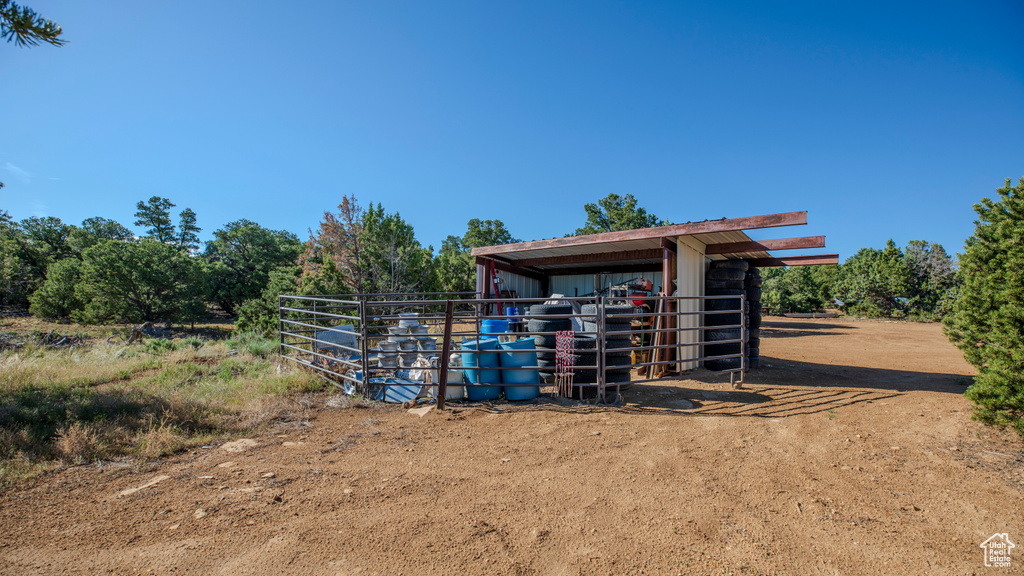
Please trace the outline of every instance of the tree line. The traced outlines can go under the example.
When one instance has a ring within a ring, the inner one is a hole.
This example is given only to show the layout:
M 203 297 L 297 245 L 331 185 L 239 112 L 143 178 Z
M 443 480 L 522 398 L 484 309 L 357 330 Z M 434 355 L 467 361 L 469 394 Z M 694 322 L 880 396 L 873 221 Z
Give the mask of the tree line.
M 940 244 L 918 240 L 912 241 L 902 250 L 890 239 L 883 249 L 863 248 L 842 264 L 804 267 L 768 268 L 763 271 L 763 305 L 773 313 L 809 312 L 827 309 L 838 309 L 850 315 L 866 317 L 893 317 L 919 319 L 940 319 L 946 315 L 957 298 L 962 281 L 958 273 L 956 261 Z
M 18 222 L 0 210 L 0 306 L 27 307 L 33 315 L 48 318 L 64 318 L 87 324 L 154 321 L 186 323 L 205 318 L 213 305 L 238 318 L 239 329 L 274 330 L 278 293 L 328 294 L 474 291 L 475 266 L 468 252 L 474 247 L 517 241 L 499 220 L 471 219 L 463 236 L 448 236 L 437 254 L 417 240 L 413 228 L 399 213 L 386 211 L 380 203 L 362 208 L 354 196 L 344 197 L 336 212 L 327 212 L 306 243 L 289 231 L 269 229 L 249 220 L 236 220 L 213 232 L 214 238 L 201 247 L 196 213 L 188 207 L 173 217 L 174 202 L 158 196 L 137 203 L 134 224 L 144 232 L 137 235 L 121 223 L 102 217 L 88 218 L 79 225 L 67 224 L 55 217 L 30 217 Z
M 88 218 L 78 226 L 66 224 L 56 217 L 31 217 L 16 223 L 5 212 L 0 214 L 0 241 L 4 250 L 0 266 L 0 305 L 27 306 L 35 316 L 69 318 L 82 323 L 155 321 L 192 322 L 205 316 L 210 305 L 236 317 L 242 329 L 273 330 L 278 293 L 323 294 L 438 292 L 472 292 L 475 288 L 475 266 L 469 251 L 477 247 L 518 242 L 501 220 L 470 219 L 463 234 L 447 236 L 437 251 L 420 243 L 411 224 L 379 203 L 363 207 L 354 196 L 346 196 L 334 211 L 326 211 L 306 242 L 286 230 L 271 230 L 247 219 L 231 222 L 213 233 L 214 239 L 201 246 L 196 213 L 188 207 L 173 217 L 174 202 L 161 196 L 137 203 L 134 224 L 143 231 L 139 236 L 118 222 L 101 217 Z M 902 251 L 891 240 L 883 250 L 864 248 L 841 265 L 766 269 L 762 302 L 774 312 L 812 311 L 835 307 L 854 315 L 941 318 L 955 299 L 960 282 L 954 261 L 940 245 L 914 240 Z M 668 223 L 640 206 L 634 196 L 610 194 L 596 203 L 584 204 L 585 224 L 574 231 L 576 235 L 649 227 Z
M 0 210 L 0 305 L 26 307 L 37 317 L 70 319 L 85 324 L 153 321 L 188 323 L 204 318 L 212 305 L 237 318 L 240 330 L 272 331 L 276 328 L 277 296 L 282 293 L 325 294 L 436 292 L 471 292 L 475 290 L 475 265 L 469 251 L 476 247 L 518 242 L 501 220 L 470 219 L 462 235 L 448 235 L 437 252 L 419 242 L 412 226 L 397 212 L 389 212 L 379 203 L 362 207 L 354 196 L 343 197 L 335 211 L 327 211 L 305 243 L 289 231 L 269 229 L 249 220 L 236 220 L 213 232 L 214 239 L 201 246 L 196 212 L 186 207 L 174 217 L 172 200 L 157 196 L 137 203 L 134 224 L 143 232 L 137 235 L 121 223 L 102 217 L 88 218 L 79 225 L 67 224 L 57 217 L 31 217 L 17 222 Z M 646 212 L 632 195 L 611 194 L 597 203 L 584 205 L 587 221 L 577 234 L 643 227 L 663 223 Z

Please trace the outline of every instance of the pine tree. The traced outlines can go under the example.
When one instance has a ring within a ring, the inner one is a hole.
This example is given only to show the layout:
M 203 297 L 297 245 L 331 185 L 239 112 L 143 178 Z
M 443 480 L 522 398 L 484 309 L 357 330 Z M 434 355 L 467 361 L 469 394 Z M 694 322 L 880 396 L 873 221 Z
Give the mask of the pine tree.
M 146 202 L 138 201 L 135 225 L 145 227 L 148 236 L 154 238 L 159 242 L 167 244 L 177 242 L 176 229 L 171 220 L 170 211 L 175 205 L 168 199 L 154 196 Z
M 191 208 L 187 208 L 180 213 L 177 242 L 180 247 L 191 253 L 198 249 L 199 243 L 199 233 L 202 229 L 196 225 L 196 214 Z
M 639 207 L 636 199 L 631 193 L 622 196 L 612 193 L 595 203 L 588 203 L 583 206 L 588 217 L 585 226 L 576 230 L 575 236 L 614 231 L 621 231 L 666 225 L 665 221 L 653 214 L 649 214 L 643 207 Z
M 966 241 L 966 250 L 959 261 L 963 284 L 952 313 L 944 319 L 946 334 L 964 353 L 966 360 L 977 368 L 978 374 L 965 395 L 974 403 L 974 417 L 983 422 L 999 426 L 1013 426 L 1018 433 L 1024 436 L 1024 177 L 1013 187 L 1008 178 L 1003 188 L 998 189 L 999 200 L 984 198 L 973 208 L 979 214 L 974 235 Z

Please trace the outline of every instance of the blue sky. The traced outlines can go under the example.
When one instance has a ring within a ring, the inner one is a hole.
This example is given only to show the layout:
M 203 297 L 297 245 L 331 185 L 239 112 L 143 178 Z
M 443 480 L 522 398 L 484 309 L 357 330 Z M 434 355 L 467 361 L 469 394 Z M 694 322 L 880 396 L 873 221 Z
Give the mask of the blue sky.
M 66 47 L 0 45 L 0 181 L 0 206 L 17 219 L 48 214 L 76 224 L 94 215 L 132 225 L 136 202 L 157 194 L 196 211 L 204 238 L 231 220 L 246 218 L 302 236 L 347 194 L 401 213 L 424 243 L 438 247 L 447 234 L 462 235 L 469 218 L 502 219 L 513 234 L 527 240 L 561 236 L 584 224 L 583 205 L 613 193 L 633 193 L 648 210 L 672 222 L 809 210 L 809 226 L 752 232 L 755 239 L 826 234 L 828 248 L 800 253 L 839 253 L 843 261 L 860 248 L 924 238 L 958 253 L 973 230 L 972 204 L 1024 170 L 1024 50 L 1017 33 L 1024 22 L 1024 4 L 1016 1 L 964 2 L 317 2 L 295 3 L 240 1 L 87 2 L 28 0 L 22 2 L 64 26 Z

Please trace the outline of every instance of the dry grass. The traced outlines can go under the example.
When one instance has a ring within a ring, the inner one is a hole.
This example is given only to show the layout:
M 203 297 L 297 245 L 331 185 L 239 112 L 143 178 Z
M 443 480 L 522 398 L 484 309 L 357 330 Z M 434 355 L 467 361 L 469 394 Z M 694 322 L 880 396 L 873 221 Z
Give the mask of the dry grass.
M 130 346 L 98 339 L 76 349 L 52 349 L 29 344 L 16 351 L 0 352 L 0 487 L 63 466 L 107 460 L 133 461 L 151 459 L 221 437 L 253 433 L 271 425 L 290 427 L 304 426 L 310 407 L 304 396 L 322 389 L 323 381 L 307 372 L 278 366 L 275 343 L 251 337 L 240 340 L 203 341 L 195 338 L 166 341 L 153 340 Z M 63 333 L 78 333 L 64 325 Z

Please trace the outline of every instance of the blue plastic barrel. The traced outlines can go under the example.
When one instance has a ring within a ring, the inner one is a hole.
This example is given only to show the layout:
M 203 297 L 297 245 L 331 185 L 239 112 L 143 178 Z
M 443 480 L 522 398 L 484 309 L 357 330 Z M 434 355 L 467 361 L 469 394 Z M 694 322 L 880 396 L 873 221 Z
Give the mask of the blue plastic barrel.
M 464 371 L 471 386 L 467 386 L 467 396 L 469 400 L 474 401 L 488 400 L 500 397 L 501 393 L 501 373 L 498 369 L 478 370 L 468 369 Z M 462 363 L 465 368 L 499 368 L 498 354 L 470 352 L 463 351 L 462 356 Z M 483 338 L 479 341 L 463 341 L 462 346 L 463 350 L 498 350 L 498 340 L 494 338 Z M 473 386 L 473 384 L 499 384 L 499 386 Z
M 529 366 L 537 366 L 537 357 L 535 343 L 533 338 L 525 338 L 510 342 L 503 342 L 499 344 L 502 352 L 498 354 L 502 368 L 513 368 Z M 538 383 L 540 379 L 538 370 L 501 370 L 502 382 L 506 384 L 521 384 Z M 539 386 L 504 386 L 504 393 L 507 400 L 514 401 L 527 400 L 539 396 L 540 392 Z
M 481 334 L 485 336 L 489 335 L 504 334 L 509 332 L 509 324 L 508 320 L 498 319 L 484 319 L 481 324 Z

